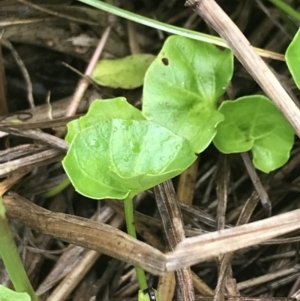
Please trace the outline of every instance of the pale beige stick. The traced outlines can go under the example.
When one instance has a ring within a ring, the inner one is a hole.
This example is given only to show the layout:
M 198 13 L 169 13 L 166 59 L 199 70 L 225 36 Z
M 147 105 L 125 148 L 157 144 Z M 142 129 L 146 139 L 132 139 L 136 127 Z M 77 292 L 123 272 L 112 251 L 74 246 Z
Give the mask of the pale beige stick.
M 271 216 L 272 210 L 272 204 L 270 200 L 266 190 L 262 184 L 248 153 L 247 154 L 246 152 L 241 154 L 242 160 L 243 158 L 244 163 L 249 175 L 255 189 L 260 199 L 262 205 L 266 212 L 268 216 Z
M 95 263 L 102 254 L 93 250 L 89 250 L 75 267 L 71 271 L 51 294 L 46 301 L 62 301 L 66 299 L 77 286 L 84 277 L 90 270 L 90 269 Z M 124 222 L 124 218 L 118 215 L 114 217 L 114 218 L 110 224 L 113 227 L 119 228 Z
M 54 266 L 43 281 L 39 285 L 36 291 L 37 296 L 41 296 L 49 291 L 65 277 L 69 274 L 72 269 L 78 264 L 84 255 L 85 248 L 81 247 L 70 244 L 65 248 L 50 252 L 61 252 L 61 255 L 56 262 Z M 51 251 L 46 251 L 49 252 Z
M 237 284 L 238 289 L 241 290 L 249 288 L 255 286 L 283 277 L 287 275 L 296 274 L 294 273 L 299 273 L 300 269 L 298 265 L 295 266 L 291 268 L 281 270 L 271 273 L 266 274 L 255 278 L 244 281 Z
M 165 266 L 166 255 L 154 248 L 142 242 L 135 239 L 123 232 L 109 225 L 100 223 L 71 215 L 60 213 L 52 212 L 36 205 L 15 193 L 11 192 L 3 197 L 4 204 L 7 209 L 7 215 L 22 222 L 31 228 L 43 233 L 48 234 L 72 244 L 81 246 L 91 250 L 95 250 L 133 265 L 138 266 L 153 274 L 163 274 L 167 272 Z
M 85 78 L 82 78 L 79 82 L 70 104 L 67 110 L 66 115 L 67 116 L 71 116 L 75 115 L 78 107 L 82 98 L 84 93 L 88 87 L 89 83 Z M 109 25 L 105 30 L 98 44 L 85 72 L 86 77 L 91 75 L 96 64 L 103 50 L 107 40 L 108 39 L 111 28 Z
M 211 289 L 199 276 L 192 271 L 193 283 L 196 291 L 198 291 L 201 295 L 206 296 L 213 296 L 214 294 L 214 290 Z
M 8 128 L 4 130 L 10 134 L 23 137 L 34 139 L 34 140 L 42 142 L 52 147 L 66 152 L 67 151 L 69 147 L 67 143 L 62 139 L 47 133 L 42 132 L 37 130 L 23 130 L 16 128 Z
M 191 205 L 193 200 L 196 179 L 199 160 L 199 157 L 188 169 L 183 172 L 180 176 L 179 182 L 177 190 L 177 196 L 179 201 Z M 159 296 L 164 296 L 164 300 L 167 301 L 173 300 L 176 284 L 175 277 L 175 273 L 168 273 L 161 276 L 159 280 L 158 291 Z M 198 284 L 203 282 L 200 278 L 198 282 L 198 277 L 196 274 L 192 274 L 193 284 L 196 280 Z
M 300 218 L 300 209 L 298 209 L 293 211 L 248 224 L 237 227 L 190 238 L 186 238 L 184 241 L 180 242 L 174 252 L 167 255 L 167 261 L 166 266 L 167 270 L 177 269 L 188 265 L 192 265 L 203 261 L 229 252 L 234 251 L 264 242 L 271 238 L 288 233 L 300 228 L 299 222 Z
M 175 274 L 173 271 L 159 277 L 158 287 L 157 288 L 158 296 L 163 297 L 165 301 L 172 301 L 174 296 L 176 284 Z
M 50 149 L 48 150 L 40 151 L 40 152 L 30 155 L 25 158 L 20 158 L 0 164 L 0 177 L 4 177 L 13 173 L 17 171 L 23 172 L 25 170 L 30 171 L 34 168 L 48 164 L 52 163 L 53 162 L 61 161 L 64 156 L 62 152 L 54 149 Z
M 257 53 L 239 29 L 228 16 L 219 6 L 214 0 L 188 0 L 185 5 L 192 7 L 195 12 L 201 16 L 205 21 L 207 23 L 212 26 L 227 43 L 234 53 L 235 55 L 262 89 L 273 101 L 293 127 L 297 135 L 300 137 L 300 111 L 296 105 L 287 93 L 273 73 L 270 69 Z
M 170 271 L 181 269 L 226 253 L 231 252 L 267 241 L 267 240 L 296 230 L 300 228 L 300 209 L 279 215 L 256 222 L 191 238 L 187 238 L 179 244 L 174 251 L 167 254 L 162 253 L 156 249 L 135 239 L 115 228 L 105 224 L 96 223 L 86 219 L 61 213 L 51 212 L 36 205 L 15 193 L 11 193 L 3 197 L 4 204 L 6 208 L 7 215 L 20 221 L 29 227 L 38 231 L 54 236 L 59 239 L 97 251 L 140 267 L 149 272 L 156 275 L 160 275 Z
M 38 287 L 36 291 L 37 295 L 40 296 L 44 294 L 52 288 L 59 282 L 69 274 L 72 270 L 82 259 L 84 255 L 85 249 L 79 246 L 75 246 L 70 244 L 58 259 L 53 267 L 46 277 Z M 105 223 L 112 219 L 112 218 L 115 213 L 111 208 L 107 206 L 103 206 L 100 211 L 99 208 L 91 219 L 100 222 Z
M 230 177 L 230 165 L 228 155 L 220 154 L 219 159 L 217 174 L 217 197 L 218 201 L 217 214 L 217 225 L 216 230 L 221 230 L 225 229 L 225 220 L 227 207 L 228 197 L 228 188 Z M 225 292 L 225 288 L 226 278 L 229 279 L 229 275 L 231 270 L 231 260 L 226 260 L 225 256 L 219 256 L 217 261 L 218 269 L 218 280 L 215 289 L 214 301 L 224 301 Z
M 9 27 L 9 26 L 25 24 L 37 23 L 49 21 L 55 20 L 55 18 L 51 17 L 47 17 L 49 18 L 36 18 L 20 19 L 16 20 L 0 21 L 0 27 Z

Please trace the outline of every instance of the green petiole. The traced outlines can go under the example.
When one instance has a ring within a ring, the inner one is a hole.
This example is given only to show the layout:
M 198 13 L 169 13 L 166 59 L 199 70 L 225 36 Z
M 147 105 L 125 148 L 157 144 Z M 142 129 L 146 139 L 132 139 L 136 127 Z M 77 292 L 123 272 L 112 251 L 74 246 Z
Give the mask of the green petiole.
M 47 191 L 41 194 L 42 197 L 49 198 L 54 196 L 58 194 L 62 191 L 68 186 L 70 185 L 70 181 L 68 177 L 64 178 L 59 184 Z
M 134 223 L 133 206 L 133 201 L 131 196 L 128 196 L 124 201 L 124 205 L 125 217 L 127 229 L 128 234 L 134 238 L 138 238 L 136 236 L 136 232 Z M 146 278 L 144 270 L 138 267 L 135 267 L 137 277 L 140 289 L 140 290 L 144 291 L 148 287 Z
M 38 301 L 38 298 L 33 289 L 24 268 L 14 240 L 10 229 L 8 223 L 5 212 L 5 208 L 1 196 L 0 199 L 0 255 L 3 261 L 8 274 L 17 292 L 25 292 L 29 294 L 31 298 L 31 301 Z
M 158 295 L 156 291 L 152 288 L 148 288 L 148 286 L 144 270 L 138 267 L 135 267 L 136 274 L 140 289 L 139 288 L 138 301 L 159 301 Z M 134 238 L 138 238 L 136 236 L 136 232 L 134 223 L 133 206 L 133 198 L 130 194 L 124 201 L 124 207 L 125 217 L 127 229 L 127 233 Z

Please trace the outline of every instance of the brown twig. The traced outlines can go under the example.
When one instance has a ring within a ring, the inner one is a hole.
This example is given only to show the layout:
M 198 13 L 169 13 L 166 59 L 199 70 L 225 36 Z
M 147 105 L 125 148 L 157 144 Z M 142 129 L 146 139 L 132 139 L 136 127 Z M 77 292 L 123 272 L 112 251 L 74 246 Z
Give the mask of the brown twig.
M 272 210 L 272 204 L 267 193 L 260 180 L 253 165 L 251 161 L 248 153 L 242 153 L 241 155 L 249 175 L 257 193 L 260 199 L 262 205 L 266 212 L 268 216 L 271 216 Z
M 18 159 L 8 162 L 1 164 L 0 165 L 0 177 L 4 177 L 13 173 L 17 171 L 26 169 L 27 171 L 36 168 L 36 167 L 46 165 L 54 162 L 61 161 L 64 155 L 63 155 L 61 151 L 51 149 L 49 150 L 41 151 L 32 155 L 26 156 L 28 157 Z
M 228 156 L 221 154 L 220 157 L 218 169 L 217 186 L 217 195 L 218 199 L 217 216 L 217 229 L 215 230 L 220 230 L 225 229 L 225 219 L 227 206 L 228 196 L 228 184 L 230 176 L 230 169 L 228 160 Z M 217 285 L 215 289 L 215 294 L 214 301 L 220 300 L 224 300 L 225 290 L 225 282 L 228 269 L 230 265 L 231 259 L 232 258 L 224 256 L 220 256 L 218 263 L 219 269 L 218 274 L 218 280 Z
M 14 135 L 28 138 L 43 142 L 44 143 L 52 147 L 60 150 L 67 151 L 69 147 L 67 143 L 62 139 L 53 135 L 36 130 L 22 130 L 15 128 L 9 128 L 5 129 L 5 133 L 6 132 Z
M 174 250 L 178 243 L 184 240 L 185 236 L 184 231 L 181 211 L 180 209 L 179 202 L 176 196 L 174 188 L 172 182 L 169 180 L 155 187 L 154 190 L 157 202 L 157 206 L 161 217 L 165 235 L 169 246 L 170 250 Z M 176 271 L 176 275 L 178 288 L 177 290 L 178 294 L 180 300 L 185 301 L 194 301 L 194 289 L 192 280 L 192 276 L 190 268 L 185 268 Z
M 35 230 L 54 236 L 65 241 L 91 249 L 100 252 L 127 262 L 133 265 L 138 266 L 153 274 L 163 274 L 167 272 L 184 268 L 216 256 L 261 243 L 271 238 L 285 234 L 299 229 L 300 209 L 248 224 L 230 229 L 223 230 L 191 238 L 187 238 L 180 242 L 174 251 L 167 254 L 162 253 L 156 249 L 131 237 L 123 232 L 108 225 L 95 222 L 74 216 L 60 213 L 52 212 L 42 208 L 14 193 L 8 195 L 3 197 L 4 204 L 6 208 L 8 216 L 16 219 Z M 101 240 L 97 239 L 101 236 Z

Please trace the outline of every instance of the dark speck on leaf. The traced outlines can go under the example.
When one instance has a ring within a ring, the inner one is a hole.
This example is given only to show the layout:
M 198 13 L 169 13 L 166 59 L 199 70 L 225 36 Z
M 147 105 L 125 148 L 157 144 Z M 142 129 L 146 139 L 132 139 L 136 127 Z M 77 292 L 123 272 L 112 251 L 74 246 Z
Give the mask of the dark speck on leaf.
M 170 65 L 169 64 L 169 60 L 166 58 L 162 58 L 162 63 L 166 66 Z

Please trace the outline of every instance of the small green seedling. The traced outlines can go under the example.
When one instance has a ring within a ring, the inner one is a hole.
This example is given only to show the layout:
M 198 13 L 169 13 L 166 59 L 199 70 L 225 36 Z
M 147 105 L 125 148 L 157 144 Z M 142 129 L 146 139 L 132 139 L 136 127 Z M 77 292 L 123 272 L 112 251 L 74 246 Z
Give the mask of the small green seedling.
M 134 54 L 121 59 L 107 60 L 102 60 L 98 62 L 91 76 L 94 81 L 101 85 L 110 87 L 114 88 L 133 89 L 142 86 L 143 84 L 145 73 L 149 66 L 155 58 L 155 56 L 150 54 Z
M 5 287 L 0 284 L 0 301 L 9 301 L 13 300 L 20 301 L 38 301 L 38 298 L 33 289 L 24 268 L 14 240 L 6 217 L 4 203 L 3 205 L 2 197 L 0 197 L 0 256 L 4 263 L 4 265 L 13 284 L 16 292 Z
M 231 51 L 227 50 L 221 51 L 214 46 L 203 42 L 195 41 L 183 37 L 173 36 L 167 39 L 161 51 L 146 73 L 143 94 L 143 110 L 144 115 L 190 141 L 193 149 L 197 154 L 202 151 L 213 141 L 219 151 L 227 154 L 243 152 L 251 150 L 253 154 L 253 162 L 256 168 L 267 173 L 280 167 L 286 163 L 289 158 L 290 151 L 293 145 L 294 133 L 291 127 L 270 100 L 265 97 L 257 95 L 243 97 L 235 101 L 224 101 L 218 109 L 217 102 L 219 97 L 225 92 L 233 73 L 233 56 Z
M 69 124 L 67 140 L 71 143 L 69 150 L 63 161 L 64 168 L 76 190 L 85 196 L 96 199 L 110 198 L 124 200 L 125 215 L 128 233 L 136 239 L 136 234 L 134 224 L 132 198 L 139 193 L 179 174 L 195 161 L 196 157 L 188 141 L 165 128 L 144 118 L 140 112 L 126 102 L 124 98 L 117 98 L 103 101 L 99 100 L 94 102 L 91 106 L 87 115 Z M 136 268 L 137 275 L 141 292 L 148 288 L 144 273 L 141 269 Z M 112 107 L 122 109 L 111 110 Z M 102 112 L 109 112 L 107 115 Z
M 70 146 L 69 151 L 63 161 L 64 168 L 76 190 L 87 197 L 98 199 L 111 198 L 124 200 L 125 215 L 128 232 L 131 236 L 136 237 L 133 218 L 132 198 L 139 193 L 179 174 L 194 162 L 196 158 L 195 154 L 203 151 L 212 141 L 220 151 L 226 153 L 252 151 L 255 167 L 267 172 L 279 167 L 287 161 L 293 142 L 293 130 L 267 97 L 257 96 L 246 97 L 233 101 L 226 101 L 218 108 L 217 101 L 225 92 L 233 73 L 233 54 L 228 50 L 221 51 L 212 45 L 182 37 L 172 36 L 167 39 L 161 51 L 146 72 L 143 90 L 143 108 L 141 112 L 127 103 L 124 98 L 119 98 L 95 101 L 85 116 L 68 124 L 68 133 L 66 139 Z M 157 299 L 156 291 L 147 292 L 147 285 L 144 272 L 136 267 L 140 287 L 139 301 Z
M 217 127 L 217 134 L 213 141 L 218 150 L 226 154 L 245 152 L 251 150 L 253 154 L 253 162 L 255 166 L 263 172 L 267 173 L 284 165 L 288 160 L 290 155 L 290 151 L 294 141 L 294 131 L 275 106 L 268 98 L 258 95 L 241 97 L 234 101 L 224 101 L 219 108 L 219 112 L 223 114 L 226 119 Z

